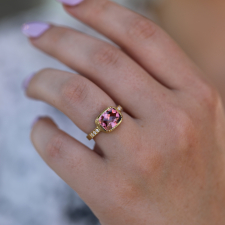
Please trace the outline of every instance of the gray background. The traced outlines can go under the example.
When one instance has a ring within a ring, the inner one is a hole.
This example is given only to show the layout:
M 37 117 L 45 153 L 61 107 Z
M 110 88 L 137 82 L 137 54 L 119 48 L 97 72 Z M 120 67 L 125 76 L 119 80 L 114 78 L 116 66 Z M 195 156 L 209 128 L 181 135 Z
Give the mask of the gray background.
M 49 115 L 56 121 L 60 128 L 64 130 L 85 144 L 92 148 L 95 143 L 86 141 L 86 135 L 82 132 L 67 118 L 57 110 L 43 103 L 31 100 L 26 98 L 21 87 L 22 81 L 30 74 L 46 67 L 50 67 L 65 70 L 69 70 L 67 67 L 30 46 L 26 38 L 22 35 L 20 30 L 23 23 L 29 21 L 47 21 L 58 24 L 64 24 L 98 37 L 103 38 L 98 34 L 72 18 L 64 12 L 61 5 L 53 0 L 45 1 L 24 0 L 0 0 L 0 225 L 68 225 L 72 224 L 83 225 L 93 225 L 98 224 L 98 221 L 88 208 L 74 191 L 59 178 L 41 159 L 34 149 L 29 139 L 30 130 L 30 126 L 35 117 L 42 115 Z M 142 13 L 143 2 L 139 1 L 133 6 L 129 0 L 118 1 Z

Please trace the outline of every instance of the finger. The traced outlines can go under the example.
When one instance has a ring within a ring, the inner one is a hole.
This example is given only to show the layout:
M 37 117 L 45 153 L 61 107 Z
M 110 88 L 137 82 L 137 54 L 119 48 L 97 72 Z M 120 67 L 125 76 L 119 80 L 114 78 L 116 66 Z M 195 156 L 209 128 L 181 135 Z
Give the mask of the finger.
M 85 202 L 91 206 L 100 200 L 95 198 L 95 196 L 101 197 L 101 188 L 102 184 L 101 181 L 103 181 L 105 176 L 105 161 L 99 155 L 92 151 L 82 144 L 62 131 L 57 128 L 53 121 L 48 118 L 41 118 L 35 124 L 32 130 L 31 137 L 33 143 L 36 149 L 40 155 L 49 166 L 67 183 L 78 193 Z
M 34 45 L 49 54 L 55 57 L 81 74 L 84 75 L 95 83 L 111 97 L 115 102 L 119 102 L 129 114 L 136 118 L 142 118 L 146 113 L 146 102 L 150 101 L 149 96 L 153 96 L 155 93 L 159 93 L 161 89 L 166 89 L 150 76 L 135 62 L 131 59 L 119 49 L 109 44 L 68 28 L 62 28 L 53 26 L 40 37 L 36 39 L 31 40 Z M 138 111 L 133 109 L 138 108 Z
M 104 154 L 101 148 L 96 144 L 95 145 L 93 151 L 97 153 L 99 155 L 103 157 L 104 155 Z
M 93 83 L 84 77 L 79 75 L 61 71 L 50 69 L 45 69 L 36 74 L 31 80 L 27 89 L 27 96 L 44 101 L 57 108 L 65 114 L 83 131 L 88 134 L 93 131 L 96 126 L 95 124 L 95 120 L 100 113 L 109 106 L 116 106 L 113 100 L 103 91 Z M 101 133 L 96 136 L 95 140 L 104 153 L 104 156 L 109 157 L 118 153 L 119 152 L 111 149 L 115 147 L 114 142 L 117 142 L 118 147 L 121 143 L 124 129 L 133 129 L 138 126 L 131 117 L 124 112 L 123 115 L 123 122 L 115 131 L 109 134 Z
M 193 81 L 193 71 L 197 69 L 193 64 L 169 36 L 153 22 L 117 4 L 107 0 L 84 0 L 82 3 L 76 6 L 65 6 L 66 10 L 75 17 L 92 27 L 103 34 L 116 43 L 130 55 L 152 75 L 158 80 L 165 85 L 172 88 L 178 88 L 186 86 L 189 83 Z

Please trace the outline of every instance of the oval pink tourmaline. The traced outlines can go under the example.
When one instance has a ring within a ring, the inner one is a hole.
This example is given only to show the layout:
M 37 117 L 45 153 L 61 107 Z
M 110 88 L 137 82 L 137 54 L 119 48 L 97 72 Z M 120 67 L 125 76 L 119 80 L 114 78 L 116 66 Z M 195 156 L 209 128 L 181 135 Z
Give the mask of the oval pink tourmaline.
M 109 108 L 111 109 L 106 110 L 101 116 L 99 119 L 99 122 L 102 127 L 107 131 L 111 130 L 112 129 L 116 126 L 118 125 L 118 124 L 121 120 L 121 116 L 118 111 L 113 108 Z

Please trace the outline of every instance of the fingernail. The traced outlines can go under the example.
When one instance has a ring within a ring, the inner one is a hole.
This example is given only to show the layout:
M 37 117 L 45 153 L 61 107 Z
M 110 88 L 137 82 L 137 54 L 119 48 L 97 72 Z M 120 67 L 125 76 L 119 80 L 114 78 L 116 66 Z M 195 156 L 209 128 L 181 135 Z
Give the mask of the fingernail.
M 45 23 L 41 22 L 32 22 L 28 23 L 25 23 L 22 27 L 22 33 L 26 36 L 32 38 L 37 38 L 39 37 L 50 28 L 50 24 Z
M 31 128 L 33 128 L 36 123 L 41 119 L 43 118 L 40 116 L 39 116 L 35 118 L 31 124 Z
M 22 84 L 22 89 L 23 87 L 24 91 L 26 91 L 32 78 L 34 77 L 35 73 L 33 73 L 26 78 L 24 80 Z
M 74 6 L 79 4 L 84 0 L 57 0 L 57 1 L 70 6 Z

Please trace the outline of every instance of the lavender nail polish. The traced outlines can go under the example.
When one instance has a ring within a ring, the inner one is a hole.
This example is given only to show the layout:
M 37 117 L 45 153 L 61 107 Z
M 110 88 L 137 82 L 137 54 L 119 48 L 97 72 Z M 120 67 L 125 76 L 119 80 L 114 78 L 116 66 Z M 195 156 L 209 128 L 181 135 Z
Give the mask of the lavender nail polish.
M 25 79 L 22 84 L 22 89 L 23 87 L 24 91 L 26 91 L 32 78 L 34 77 L 35 73 L 34 73 L 30 75 L 26 78 Z
M 22 33 L 26 36 L 32 38 L 37 38 L 39 37 L 50 28 L 50 25 L 46 23 L 40 22 L 32 22 L 28 23 L 25 23 L 22 27 Z
M 79 4 L 84 0 L 57 0 L 57 1 L 70 6 L 74 6 Z

